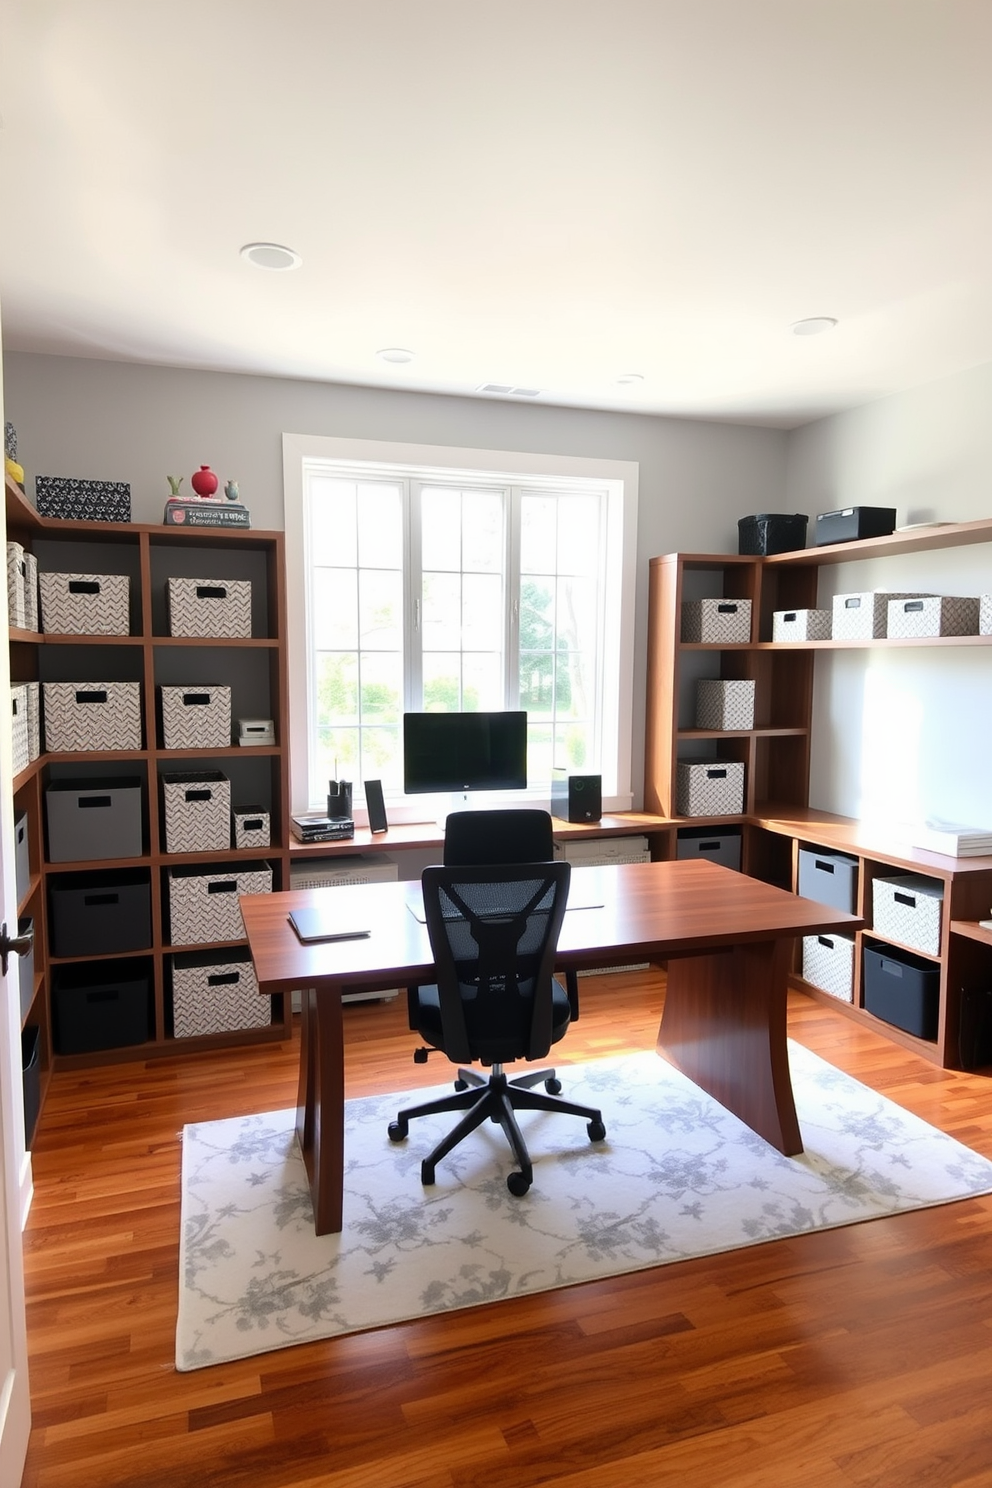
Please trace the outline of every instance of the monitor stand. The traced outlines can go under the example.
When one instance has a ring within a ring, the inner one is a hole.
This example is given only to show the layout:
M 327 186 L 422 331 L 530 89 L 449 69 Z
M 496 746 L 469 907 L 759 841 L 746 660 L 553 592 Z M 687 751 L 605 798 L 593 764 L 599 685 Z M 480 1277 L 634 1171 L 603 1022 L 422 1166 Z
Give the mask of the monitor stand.
M 463 790 L 447 793 L 444 806 L 437 816 L 437 824 L 443 834 L 445 829 L 447 816 L 454 812 L 471 808 L 473 804 L 470 792 Z

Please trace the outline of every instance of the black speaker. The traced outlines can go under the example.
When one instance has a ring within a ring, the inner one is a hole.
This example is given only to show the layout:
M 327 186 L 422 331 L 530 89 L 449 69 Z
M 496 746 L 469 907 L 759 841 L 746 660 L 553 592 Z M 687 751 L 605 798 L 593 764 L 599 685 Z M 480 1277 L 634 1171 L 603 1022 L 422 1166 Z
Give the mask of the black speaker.
M 602 815 L 602 783 L 600 775 L 569 775 L 566 771 L 553 770 L 551 795 L 552 814 L 560 820 L 572 823 L 595 822 L 600 820 Z
M 387 831 L 388 827 L 381 782 L 377 780 L 364 781 L 364 785 L 370 832 L 374 834 Z

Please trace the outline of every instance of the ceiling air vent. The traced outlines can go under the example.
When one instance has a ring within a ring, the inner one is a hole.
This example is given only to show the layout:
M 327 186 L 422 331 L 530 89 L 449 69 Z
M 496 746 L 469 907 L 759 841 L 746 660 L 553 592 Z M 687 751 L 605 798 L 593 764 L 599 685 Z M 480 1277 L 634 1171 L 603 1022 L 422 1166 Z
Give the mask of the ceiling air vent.
M 525 397 L 538 397 L 542 390 L 522 387 L 491 383 L 478 386 L 477 391 L 484 393 Z

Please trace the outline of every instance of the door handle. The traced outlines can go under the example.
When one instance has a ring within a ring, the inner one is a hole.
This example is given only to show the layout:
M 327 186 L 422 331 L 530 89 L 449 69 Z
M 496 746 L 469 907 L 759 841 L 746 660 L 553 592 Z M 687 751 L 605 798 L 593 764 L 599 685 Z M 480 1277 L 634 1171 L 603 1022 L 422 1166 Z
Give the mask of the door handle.
M 0 932 L 0 974 L 7 976 L 9 955 L 13 953 L 20 956 L 26 955 L 32 950 L 34 935 L 33 928 L 24 934 L 12 938 L 8 935 L 7 924 L 3 922 Z

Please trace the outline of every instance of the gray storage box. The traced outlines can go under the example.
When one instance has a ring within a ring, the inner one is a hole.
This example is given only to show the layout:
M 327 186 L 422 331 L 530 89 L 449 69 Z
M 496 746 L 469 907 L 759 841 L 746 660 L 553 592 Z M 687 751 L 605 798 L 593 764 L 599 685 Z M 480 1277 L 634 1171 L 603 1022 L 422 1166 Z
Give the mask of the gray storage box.
M 772 641 L 777 642 L 829 640 L 832 634 L 832 611 L 823 609 L 800 609 L 773 612 L 773 622 Z
M 858 882 L 858 860 L 851 855 L 813 848 L 799 849 L 798 880 L 798 895 L 850 913 L 856 913 Z
M 834 934 L 822 934 L 803 937 L 803 977 L 805 981 L 843 1002 L 853 1003 L 854 955 L 855 943 L 852 938 Z
M 722 730 L 751 730 L 754 725 L 755 684 L 754 680 L 699 680 L 696 685 L 696 706 L 695 727 L 699 729 Z
M 48 835 L 48 861 L 53 862 L 77 862 L 94 859 L 140 857 L 143 851 L 140 777 L 115 777 L 105 779 L 61 780 L 50 783 L 44 792 Z
M 162 713 L 163 747 L 167 749 L 197 749 L 226 748 L 231 745 L 231 690 L 229 686 L 210 685 L 164 686 L 159 687 Z
M 38 575 L 42 629 L 47 633 L 125 635 L 129 634 L 129 579 L 127 575 L 103 575 L 44 572 Z
M 231 783 L 220 770 L 162 775 L 164 809 L 165 850 L 169 853 L 227 850 L 230 846 Z
M 677 833 L 677 859 L 687 860 L 696 858 L 711 861 L 740 872 L 742 851 L 742 839 L 740 830 L 720 832 L 705 828 L 680 829 Z
M 170 943 L 176 946 L 240 940 L 244 937 L 244 928 L 238 900 L 240 895 L 272 892 L 272 869 L 265 863 L 239 864 L 234 870 L 204 870 L 197 866 L 171 868 L 167 870 L 170 917 Z
M 678 761 L 677 766 L 677 810 L 680 815 L 689 816 L 739 815 L 744 810 L 744 766 L 742 762 L 711 760 L 698 762 Z
M 12 767 L 15 774 L 25 770 L 30 762 L 30 737 L 27 688 L 24 684 L 12 685 L 10 691 L 11 703 L 12 757 Z
M 910 592 L 864 591 L 835 595 L 832 602 L 832 639 L 867 640 L 886 637 L 889 605 L 891 601 L 932 597 L 925 594 Z
M 168 578 L 167 594 L 170 634 L 177 637 L 223 638 L 251 638 L 251 582 L 245 580 L 189 578 Z
M 751 600 L 710 598 L 708 599 L 684 601 L 681 607 L 681 641 L 691 643 L 746 643 L 750 641 Z
M 30 887 L 30 846 L 28 834 L 28 818 L 26 812 L 20 811 L 15 814 L 14 825 L 15 869 L 15 893 L 18 906 L 22 903 L 27 895 Z
M 929 964 L 907 952 L 895 952 L 867 946 L 864 950 L 864 1001 L 866 1009 L 875 1016 L 920 1038 L 933 1042 L 937 1037 L 939 1018 L 940 967 Z
M 146 950 L 151 946 L 150 882 L 148 873 L 131 870 L 107 870 L 54 876 L 49 879 L 50 937 L 53 954 L 58 957 L 102 956 L 119 952 Z
M 898 875 L 873 879 L 873 928 L 879 935 L 928 954 L 936 956 L 940 954 L 941 940 L 941 922 L 944 888 L 944 882 L 920 875 Z
M 236 811 L 232 815 L 234 842 L 236 849 L 269 847 L 271 830 L 269 813 L 257 807 L 250 807 Z
M 33 999 L 35 975 L 34 940 L 28 953 L 17 956 L 18 972 L 20 1016 L 22 1024 L 28 1013 Z M 30 934 L 33 936 L 34 920 L 30 917 L 18 917 L 18 937 Z
M 271 998 L 260 995 L 251 956 L 247 953 L 229 953 L 221 960 L 215 952 L 175 955 L 172 962 L 173 1035 L 177 1038 L 194 1037 L 267 1026 L 271 1023 Z
M 51 753 L 126 750 L 140 750 L 142 737 L 140 687 L 139 682 L 43 682 L 44 729 L 46 749 Z
M 906 638 L 975 635 L 979 633 L 980 601 L 978 597 L 933 596 L 925 598 L 890 600 L 887 613 L 887 636 L 891 638 Z

